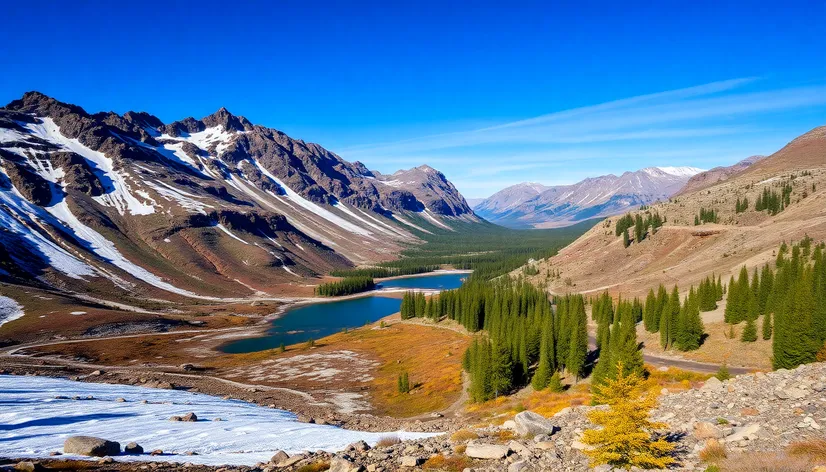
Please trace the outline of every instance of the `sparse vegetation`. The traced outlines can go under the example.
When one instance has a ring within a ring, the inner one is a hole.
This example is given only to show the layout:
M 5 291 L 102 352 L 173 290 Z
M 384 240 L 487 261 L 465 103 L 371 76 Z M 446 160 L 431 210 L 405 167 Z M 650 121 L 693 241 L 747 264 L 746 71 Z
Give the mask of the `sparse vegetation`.
M 471 466 L 471 461 L 467 456 L 460 454 L 446 456 L 442 454 L 438 454 L 431 457 L 422 465 L 422 469 L 427 470 L 432 470 L 450 472 L 461 472 Z
M 725 446 L 715 439 L 709 439 L 703 448 L 699 452 L 699 458 L 704 462 L 716 464 L 726 458 L 728 454 Z
M 376 444 L 376 447 L 389 447 L 400 443 L 401 441 L 398 435 L 388 435 L 380 437 Z

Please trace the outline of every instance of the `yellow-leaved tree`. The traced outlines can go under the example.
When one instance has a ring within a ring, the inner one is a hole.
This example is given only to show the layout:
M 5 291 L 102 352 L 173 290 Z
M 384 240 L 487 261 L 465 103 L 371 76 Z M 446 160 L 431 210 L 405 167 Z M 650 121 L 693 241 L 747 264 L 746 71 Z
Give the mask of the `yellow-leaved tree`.
M 589 421 L 602 428 L 586 430 L 583 435 L 583 443 L 592 447 L 584 451 L 591 459 L 591 467 L 604 464 L 629 469 L 634 466 L 646 469 L 662 469 L 676 461 L 670 455 L 674 445 L 661 438 L 653 439 L 653 433 L 668 426 L 650 420 L 650 412 L 657 404 L 656 396 L 652 393 L 642 395 L 643 379 L 635 373 L 624 373 L 622 363 L 618 363 L 616 379 L 606 379 L 603 385 L 592 386 L 595 403 L 607 405 L 609 409 L 599 409 L 591 411 L 588 415 Z

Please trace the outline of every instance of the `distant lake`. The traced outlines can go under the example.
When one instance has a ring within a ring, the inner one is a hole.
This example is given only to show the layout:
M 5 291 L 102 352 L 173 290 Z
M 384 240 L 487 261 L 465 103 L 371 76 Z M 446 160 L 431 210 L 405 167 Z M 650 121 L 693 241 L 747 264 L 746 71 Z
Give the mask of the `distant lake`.
M 379 294 L 369 296 L 331 302 L 324 302 L 301 306 L 286 311 L 280 318 L 273 320 L 266 336 L 236 340 L 219 347 L 222 352 L 234 354 L 260 351 L 279 347 L 282 343 L 288 345 L 305 342 L 310 339 L 318 339 L 339 332 L 343 329 L 359 327 L 367 323 L 371 323 L 399 311 L 402 299 L 384 297 Z M 461 286 L 468 273 L 448 273 L 395 279 L 377 283 L 377 289 L 401 289 L 451 290 Z

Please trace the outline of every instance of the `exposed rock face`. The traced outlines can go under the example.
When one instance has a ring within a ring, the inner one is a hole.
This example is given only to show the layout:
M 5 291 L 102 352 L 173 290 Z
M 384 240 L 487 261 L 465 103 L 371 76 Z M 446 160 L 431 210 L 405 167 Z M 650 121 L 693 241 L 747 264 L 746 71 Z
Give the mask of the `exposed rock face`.
M 681 189 L 690 178 L 703 170 L 691 167 L 651 167 L 632 172 L 625 172 L 620 177 L 612 174 L 585 179 L 575 184 L 549 187 L 534 183 L 523 183 L 501 190 L 473 208 L 478 215 L 495 223 L 513 227 L 552 227 L 565 226 L 589 219 L 620 214 L 658 200 L 665 200 Z
M 234 296 L 259 294 L 289 282 L 335 269 L 393 258 L 402 248 L 418 243 L 423 232 L 447 229 L 453 221 L 479 221 L 453 186 L 440 172 L 425 166 L 400 173 L 405 182 L 396 186 L 358 162 L 351 163 L 318 145 L 291 138 L 280 131 L 255 125 L 223 108 L 202 119 L 188 118 L 168 124 L 145 112 L 90 114 L 80 108 L 31 91 L 0 110 L 0 230 L 0 246 L 16 250 L 0 278 L 14 276 L 19 284 L 27 279 L 80 291 L 90 279 L 111 285 L 111 290 L 163 296 Z
M 742 160 L 731 166 L 724 167 L 724 166 L 714 168 L 697 174 L 691 177 L 685 185 L 676 195 L 686 194 L 700 190 L 726 180 L 738 173 L 743 171 L 755 163 L 765 158 L 767 156 L 755 155 Z
M 73 436 L 66 439 L 64 443 L 64 453 L 99 457 L 112 456 L 120 454 L 120 445 L 119 443 L 99 438 L 87 436 Z

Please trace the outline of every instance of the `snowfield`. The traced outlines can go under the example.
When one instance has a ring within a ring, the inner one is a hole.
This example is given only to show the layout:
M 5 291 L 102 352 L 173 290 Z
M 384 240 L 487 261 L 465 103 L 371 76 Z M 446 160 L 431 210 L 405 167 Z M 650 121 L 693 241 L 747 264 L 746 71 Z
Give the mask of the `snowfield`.
M 208 395 L 131 386 L 86 383 L 54 378 L 0 375 L 0 456 L 26 458 L 46 457 L 53 451 L 62 451 L 65 438 L 75 435 L 89 435 L 119 442 L 122 447 L 133 440 L 142 446 L 148 454 L 131 456 L 118 456 L 116 460 L 137 461 L 169 461 L 216 465 L 253 465 L 258 462 L 267 462 L 278 449 L 293 453 L 309 450 L 337 451 L 360 439 L 374 445 L 381 437 L 396 434 L 403 440 L 434 436 L 428 433 L 375 433 L 346 430 L 341 428 L 297 422 L 294 414 L 285 411 L 261 407 L 237 400 L 226 400 Z M 168 417 L 194 412 L 200 419 L 196 422 L 171 422 Z M 158 449 L 165 451 L 163 456 L 149 456 L 148 452 Z M 185 455 L 189 450 L 199 455 Z M 71 400 L 77 395 L 83 400 Z
M 8 322 L 18 319 L 24 315 L 23 307 L 13 299 L 11 298 L 0 295 L 0 326 Z

